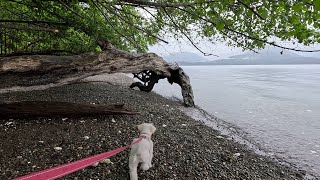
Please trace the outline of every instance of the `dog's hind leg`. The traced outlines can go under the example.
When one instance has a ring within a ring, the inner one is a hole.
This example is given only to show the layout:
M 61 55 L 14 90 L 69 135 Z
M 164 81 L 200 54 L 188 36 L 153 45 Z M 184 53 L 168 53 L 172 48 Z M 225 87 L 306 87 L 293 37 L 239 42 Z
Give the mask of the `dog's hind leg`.
M 153 152 L 153 143 L 151 140 L 150 145 L 150 151 L 149 149 L 150 154 L 149 163 L 148 161 L 149 164 L 150 169 L 152 166 Z
M 136 156 L 130 156 L 129 159 L 129 164 L 130 176 L 130 180 L 138 180 L 137 168 L 139 163 L 139 162 Z
M 140 156 L 141 160 L 140 170 L 141 169 L 144 171 L 149 170 L 147 169 L 151 168 L 150 164 L 150 160 L 151 156 L 150 155 L 149 150 L 146 149 Z

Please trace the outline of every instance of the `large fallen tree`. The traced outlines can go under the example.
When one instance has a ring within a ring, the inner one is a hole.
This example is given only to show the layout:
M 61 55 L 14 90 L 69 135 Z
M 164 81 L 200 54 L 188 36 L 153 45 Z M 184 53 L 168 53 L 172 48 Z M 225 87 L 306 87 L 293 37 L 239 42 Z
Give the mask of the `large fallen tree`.
M 1 77 L 0 81 L 1 85 L 0 93 L 3 93 L 15 91 L 24 91 L 37 89 L 41 89 L 73 83 L 86 77 L 99 74 L 108 73 L 115 73 L 119 72 L 126 73 L 132 73 L 141 80 L 143 84 L 139 82 L 132 84 L 131 87 L 137 86 L 140 90 L 147 91 L 151 91 L 155 83 L 160 79 L 168 78 L 169 83 L 176 83 L 180 85 L 185 106 L 194 106 L 193 93 L 189 78 L 178 65 L 169 64 L 156 54 L 152 53 L 144 53 L 140 54 L 136 53 L 130 53 L 114 48 L 107 40 L 98 40 L 97 43 L 104 51 L 93 53 L 86 53 L 78 55 L 68 56 L 34 55 L 29 55 L 6 57 L 0 58 L 0 73 Z

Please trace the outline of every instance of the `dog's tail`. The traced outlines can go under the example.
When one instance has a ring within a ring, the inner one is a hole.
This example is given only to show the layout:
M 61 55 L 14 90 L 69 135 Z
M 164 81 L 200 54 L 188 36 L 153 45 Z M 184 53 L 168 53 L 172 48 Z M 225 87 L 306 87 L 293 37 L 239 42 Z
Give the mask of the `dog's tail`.
M 138 180 L 137 168 L 139 163 L 139 162 L 136 156 L 130 156 L 129 159 L 129 164 L 130 176 L 130 180 Z

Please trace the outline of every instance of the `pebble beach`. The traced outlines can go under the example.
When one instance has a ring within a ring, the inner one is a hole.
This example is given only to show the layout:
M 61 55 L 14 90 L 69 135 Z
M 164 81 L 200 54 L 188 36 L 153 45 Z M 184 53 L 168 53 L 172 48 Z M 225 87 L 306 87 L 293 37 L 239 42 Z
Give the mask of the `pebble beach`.
M 102 104 L 125 104 L 125 107 L 140 112 L 140 115 L 131 115 L 76 117 L 63 117 L 59 116 L 22 119 L 4 119 L 0 117 L 0 179 L 10 179 L 105 152 L 131 143 L 132 139 L 138 136 L 136 126 L 144 122 L 153 123 L 157 129 L 152 138 L 154 145 L 154 152 L 153 167 L 147 171 L 139 171 L 138 178 L 147 180 L 196 179 L 200 180 L 211 179 L 304 179 L 305 172 L 297 169 L 292 166 L 282 164 L 266 156 L 259 155 L 247 146 L 231 140 L 203 123 L 188 116 L 181 109 L 181 103 L 169 100 L 152 92 L 148 93 L 128 88 L 133 79 L 123 75 L 115 75 L 106 80 L 105 76 L 90 77 L 85 80 L 74 84 L 40 90 L 21 92 L 9 92 L 0 94 L 0 101 L 57 101 L 79 103 Z M 61 179 L 101 179 L 122 180 L 129 179 L 129 170 L 128 166 L 129 148 L 95 167 L 89 167 L 66 176 Z

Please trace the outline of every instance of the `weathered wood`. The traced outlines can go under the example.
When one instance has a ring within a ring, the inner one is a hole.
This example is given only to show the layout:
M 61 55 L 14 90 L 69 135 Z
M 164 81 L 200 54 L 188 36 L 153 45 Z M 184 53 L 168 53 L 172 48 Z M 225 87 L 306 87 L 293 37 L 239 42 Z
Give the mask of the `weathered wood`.
M 152 91 L 153 88 L 156 83 L 158 83 L 159 79 L 162 79 L 166 77 L 164 76 L 160 76 L 155 73 L 152 71 L 143 71 L 139 73 L 133 73 L 135 79 L 136 78 L 137 78 L 145 84 L 140 83 L 142 82 L 135 82 L 130 85 L 130 88 L 138 87 L 141 91 L 149 92 Z
M 167 78 L 169 83 L 172 84 L 172 83 L 176 83 L 180 85 L 183 98 L 185 106 L 190 107 L 195 105 L 194 100 L 193 92 L 189 77 L 183 70 L 183 69 L 176 64 L 171 64 L 170 66 L 171 72 L 171 76 Z
M 118 72 L 127 73 L 138 73 L 144 71 L 152 71 L 159 79 L 168 78 L 170 83 L 178 83 L 181 87 L 185 105 L 188 106 L 194 106 L 191 84 L 189 80 L 181 68 L 177 66 L 171 66 L 159 56 L 153 53 L 144 53 L 140 54 L 134 53 L 129 53 L 115 48 L 109 43 L 105 43 L 105 41 L 99 41 L 98 44 L 103 48 L 103 52 L 91 53 L 86 53 L 78 55 L 67 56 L 34 55 L 6 57 L 0 58 L 0 93 L 16 91 L 23 89 L 36 89 L 31 86 L 47 84 L 51 87 L 58 85 L 62 85 L 69 84 L 87 77 L 89 76 L 107 73 L 114 73 Z M 154 84 L 150 84 L 147 90 L 151 90 Z M 22 86 L 22 88 L 16 86 Z M 157 81 L 151 82 L 156 83 Z
M 86 104 L 79 104 L 67 102 L 38 101 L 23 101 L 19 102 L 14 102 L 0 103 L 0 118 L 16 118 L 35 117 L 58 116 L 62 116 L 66 117 L 71 116 L 108 115 L 116 115 L 120 114 L 135 115 L 140 113 L 138 112 L 126 109 L 123 104 L 115 105 L 108 105 Z
M 75 72 L 81 72 L 84 74 L 94 72 L 97 74 L 121 72 L 124 73 L 137 73 L 146 70 L 151 70 L 155 72 L 159 75 L 170 77 L 169 65 L 160 57 L 153 53 L 138 54 L 130 53 L 113 48 L 111 48 L 104 51 L 95 53 L 86 53 L 78 55 L 68 56 L 35 55 L 4 57 L 0 59 L 0 75 L 11 73 L 22 73 L 25 75 L 39 74 L 53 72 L 67 74 L 75 74 Z

